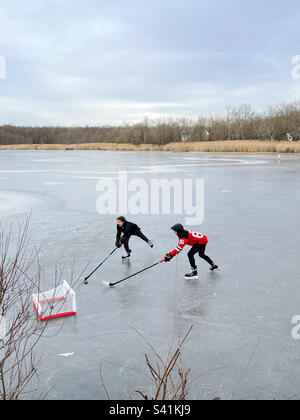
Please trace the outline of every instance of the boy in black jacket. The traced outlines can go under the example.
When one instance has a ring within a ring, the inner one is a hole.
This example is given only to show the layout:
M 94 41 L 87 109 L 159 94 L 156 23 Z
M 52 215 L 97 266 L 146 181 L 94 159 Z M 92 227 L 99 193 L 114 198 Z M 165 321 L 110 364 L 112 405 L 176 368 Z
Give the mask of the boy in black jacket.
M 153 248 L 152 242 L 142 233 L 140 227 L 135 224 L 126 220 L 123 216 L 117 217 L 117 227 L 116 246 L 120 248 L 123 244 L 127 254 L 121 258 L 124 259 L 129 258 L 132 252 L 129 247 L 129 240 L 132 235 L 136 236 L 147 242 L 150 247 Z

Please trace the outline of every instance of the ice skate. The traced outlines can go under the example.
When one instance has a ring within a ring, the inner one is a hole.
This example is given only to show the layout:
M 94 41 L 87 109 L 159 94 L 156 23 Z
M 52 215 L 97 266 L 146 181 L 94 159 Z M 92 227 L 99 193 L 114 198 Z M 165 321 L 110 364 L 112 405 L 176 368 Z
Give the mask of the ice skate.
M 197 268 L 195 271 L 194 269 L 191 271 L 192 272 L 185 275 L 185 279 L 190 279 L 188 280 L 194 279 L 198 279 L 198 275 Z
M 122 260 L 126 260 L 126 259 L 130 258 L 131 254 L 131 249 L 127 254 L 122 256 Z

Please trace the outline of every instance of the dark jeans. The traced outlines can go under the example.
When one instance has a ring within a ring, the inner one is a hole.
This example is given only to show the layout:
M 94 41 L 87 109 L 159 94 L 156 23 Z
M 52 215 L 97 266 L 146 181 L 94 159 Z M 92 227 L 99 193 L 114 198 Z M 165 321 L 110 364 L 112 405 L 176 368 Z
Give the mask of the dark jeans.
M 198 253 L 199 256 L 206 261 L 212 266 L 213 266 L 213 262 L 205 253 L 206 245 L 195 244 L 191 249 L 188 254 L 189 261 L 191 266 L 195 271 L 197 267 L 194 256 Z
M 129 241 L 131 236 L 136 236 L 142 239 L 143 240 L 148 243 L 149 240 L 148 239 L 141 231 L 142 230 L 137 230 L 131 235 L 123 239 L 122 238 L 122 242 L 127 253 L 130 253 L 131 251 L 129 247 Z

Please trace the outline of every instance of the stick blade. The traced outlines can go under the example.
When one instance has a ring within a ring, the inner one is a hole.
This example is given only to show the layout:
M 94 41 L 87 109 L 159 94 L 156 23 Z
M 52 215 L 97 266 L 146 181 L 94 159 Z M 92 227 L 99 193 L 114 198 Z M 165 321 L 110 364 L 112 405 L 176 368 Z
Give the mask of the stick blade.
M 111 287 L 112 285 L 112 284 L 106 281 L 101 282 L 106 286 L 107 286 Z

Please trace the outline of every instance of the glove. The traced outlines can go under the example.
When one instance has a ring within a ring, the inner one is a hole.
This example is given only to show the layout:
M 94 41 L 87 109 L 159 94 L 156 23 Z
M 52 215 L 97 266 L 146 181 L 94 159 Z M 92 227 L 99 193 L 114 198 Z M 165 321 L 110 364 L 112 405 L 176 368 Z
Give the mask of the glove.
M 173 257 L 170 253 L 169 253 L 165 255 L 165 262 L 170 262 Z
M 122 246 L 121 242 L 117 242 L 116 240 L 115 246 L 119 248 Z

